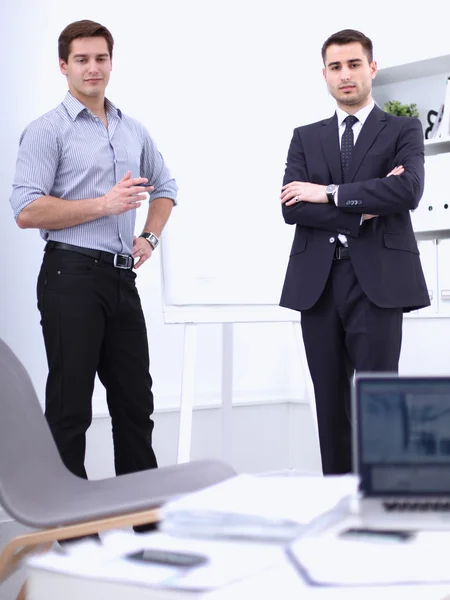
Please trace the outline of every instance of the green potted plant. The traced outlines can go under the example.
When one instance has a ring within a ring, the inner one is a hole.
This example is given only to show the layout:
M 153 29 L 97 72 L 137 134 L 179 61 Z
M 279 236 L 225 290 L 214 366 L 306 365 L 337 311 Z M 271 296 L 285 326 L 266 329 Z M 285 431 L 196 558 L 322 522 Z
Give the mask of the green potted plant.
M 384 111 L 391 114 L 398 116 L 415 117 L 419 118 L 419 112 L 415 103 L 409 104 L 403 104 L 396 100 L 392 100 L 394 101 L 389 101 L 384 104 Z

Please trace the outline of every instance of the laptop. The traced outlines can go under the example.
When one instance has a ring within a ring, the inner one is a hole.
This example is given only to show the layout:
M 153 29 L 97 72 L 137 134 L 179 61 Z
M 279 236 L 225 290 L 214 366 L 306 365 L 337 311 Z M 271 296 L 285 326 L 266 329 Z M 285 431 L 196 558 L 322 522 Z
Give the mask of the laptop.
M 354 471 L 359 475 L 360 484 L 357 508 L 363 526 L 373 529 L 417 530 L 450 528 L 450 377 L 400 376 L 393 374 L 360 374 L 355 377 L 353 392 L 353 449 Z

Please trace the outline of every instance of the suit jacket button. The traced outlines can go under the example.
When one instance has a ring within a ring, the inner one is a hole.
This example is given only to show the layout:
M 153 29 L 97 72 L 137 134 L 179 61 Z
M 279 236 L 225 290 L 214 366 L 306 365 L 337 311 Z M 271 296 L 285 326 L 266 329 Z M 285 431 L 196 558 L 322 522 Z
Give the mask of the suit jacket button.
M 335 237 L 330 237 L 329 239 L 329 243 L 331 243 L 331 244 L 335 242 L 335 240 L 336 242 Z
M 351 205 L 352 203 L 352 201 L 348 200 L 346 201 L 346 205 Z

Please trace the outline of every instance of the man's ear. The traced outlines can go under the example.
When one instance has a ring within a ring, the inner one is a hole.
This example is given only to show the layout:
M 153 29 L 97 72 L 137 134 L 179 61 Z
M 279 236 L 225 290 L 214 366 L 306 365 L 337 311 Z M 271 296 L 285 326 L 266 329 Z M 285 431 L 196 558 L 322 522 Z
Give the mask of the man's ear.
M 370 65 L 372 73 L 372 79 L 374 79 L 376 77 L 377 71 L 378 70 L 376 61 L 372 61 L 371 65 Z
M 67 75 L 67 64 L 63 59 L 59 59 L 59 64 L 60 70 L 62 74 Z

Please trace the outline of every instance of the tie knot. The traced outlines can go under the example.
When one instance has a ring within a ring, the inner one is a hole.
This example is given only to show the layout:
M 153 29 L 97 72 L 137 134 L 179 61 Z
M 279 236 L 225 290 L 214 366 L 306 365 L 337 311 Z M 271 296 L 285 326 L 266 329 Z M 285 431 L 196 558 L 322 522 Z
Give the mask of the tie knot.
M 358 118 L 353 115 L 349 115 L 344 119 L 344 123 L 345 123 L 347 128 L 353 127 L 353 126 L 358 120 Z

